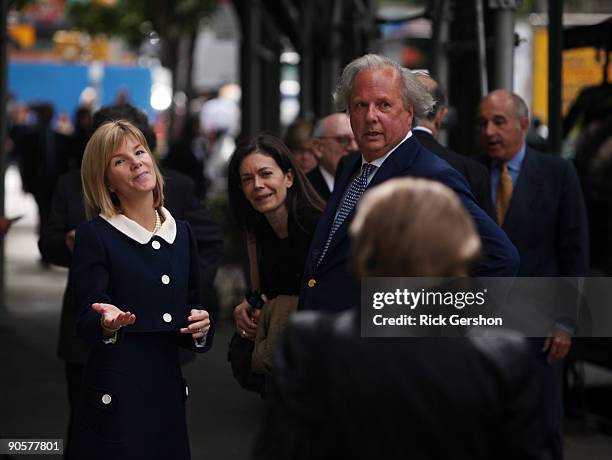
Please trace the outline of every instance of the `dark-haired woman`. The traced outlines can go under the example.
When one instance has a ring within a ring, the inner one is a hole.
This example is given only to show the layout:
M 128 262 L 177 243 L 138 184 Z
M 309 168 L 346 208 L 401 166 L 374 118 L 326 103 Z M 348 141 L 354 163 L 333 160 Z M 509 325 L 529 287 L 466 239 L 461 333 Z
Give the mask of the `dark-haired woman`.
M 264 134 L 256 137 L 249 143 L 238 148 L 231 159 L 228 174 L 228 188 L 231 211 L 241 228 L 256 239 L 257 263 L 260 281 L 260 292 L 255 294 L 266 302 L 281 296 L 294 296 L 296 305 L 305 261 L 313 233 L 324 204 L 293 160 L 289 150 L 279 139 L 270 135 Z M 254 309 L 246 299 L 233 309 L 236 329 L 242 337 L 255 341 L 260 310 Z M 264 357 L 258 370 L 256 364 L 254 370 L 267 372 L 271 369 L 268 359 Z M 267 351 L 272 349 L 273 343 L 266 344 Z

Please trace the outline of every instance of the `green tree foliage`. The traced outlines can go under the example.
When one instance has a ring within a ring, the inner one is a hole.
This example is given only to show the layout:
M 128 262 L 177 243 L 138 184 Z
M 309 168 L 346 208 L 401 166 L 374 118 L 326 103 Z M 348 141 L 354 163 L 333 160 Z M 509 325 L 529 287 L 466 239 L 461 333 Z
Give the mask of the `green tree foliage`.
M 76 27 L 93 35 L 101 33 L 122 38 L 135 50 L 140 45 L 148 32 L 155 31 L 160 38 L 161 50 L 160 59 L 163 65 L 171 69 L 175 75 L 182 49 L 193 50 L 196 35 L 202 19 L 210 16 L 217 7 L 217 0 L 117 0 L 113 1 L 93 0 L 68 1 L 67 17 Z M 180 88 L 190 94 L 190 82 L 186 82 L 186 87 Z M 186 42 L 187 46 L 180 47 L 181 41 Z M 186 59 L 191 66 L 190 56 Z
M 143 24 L 150 24 L 163 40 L 167 38 L 173 41 L 175 37 L 183 33 L 189 33 L 197 31 L 202 18 L 209 16 L 215 10 L 217 2 L 213 0 L 133 0 L 99 1 L 91 0 L 89 1 L 75 1 L 69 2 L 67 11 L 68 17 L 76 27 L 81 28 L 92 34 L 105 33 L 110 36 L 119 36 L 123 38 L 132 46 L 138 46 L 143 38 Z

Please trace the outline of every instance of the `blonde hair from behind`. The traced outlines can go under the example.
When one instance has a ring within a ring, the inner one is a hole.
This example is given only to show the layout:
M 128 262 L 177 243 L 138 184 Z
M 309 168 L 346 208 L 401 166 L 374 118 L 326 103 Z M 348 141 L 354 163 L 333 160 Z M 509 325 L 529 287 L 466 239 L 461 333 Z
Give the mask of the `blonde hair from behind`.
M 152 162 L 156 179 L 156 185 L 153 191 L 154 201 L 154 208 L 158 210 L 163 206 L 164 198 L 163 191 L 164 181 L 146 140 L 142 132 L 135 126 L 127 120 L 116 120 L 104 123 L 94 132 L 86 146 L 82 162 L 81 173 L 85 211 L 87 219 L 91 219 L 100 214 L 109 217 L 121 213 L 120 204 L 116 196 L 109 189 L 106 178 L 106 171 L 112 156 L 123 144 L 129 136 L 134 138 L 142 145 L 153 160 Z
M 358 277 L 374 276 L 419 277 L 439 277 L 467 275 L 470 266 L 480 255 L 481 243 L 473 221 L 453 191 L 440 183 L 424 179 L 410 178 L 399 178 L 387 181 L 367 192 L 359 203 L 356 215 L 350 227 L 352 242 L 351 262 L 353 270 Z

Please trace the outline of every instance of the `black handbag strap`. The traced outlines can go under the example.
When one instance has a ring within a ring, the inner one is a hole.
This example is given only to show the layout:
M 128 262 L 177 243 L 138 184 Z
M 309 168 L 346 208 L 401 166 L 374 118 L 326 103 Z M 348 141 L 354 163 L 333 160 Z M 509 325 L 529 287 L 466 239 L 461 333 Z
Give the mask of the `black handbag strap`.
M 250 274 L 251 282 L 251 288 L 253 292 L 258 292 L 260 288 L 260 283 L 258 267 L 257 260 L 257 254 L 256 239 L 254 234 L 248 231 L 247 236 L 247 249 L 248 253 Z

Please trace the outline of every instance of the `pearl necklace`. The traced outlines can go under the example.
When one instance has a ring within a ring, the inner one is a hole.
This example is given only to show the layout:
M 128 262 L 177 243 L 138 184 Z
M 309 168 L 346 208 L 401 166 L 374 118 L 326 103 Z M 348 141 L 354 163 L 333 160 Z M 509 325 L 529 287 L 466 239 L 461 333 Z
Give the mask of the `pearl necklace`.
M 153 232 L 154 234 L 158 232 L 160 230 L 161 226 L 161 219 L 159 214 L 157 210 L 155 210 L 155 226 L 153 230 Z

